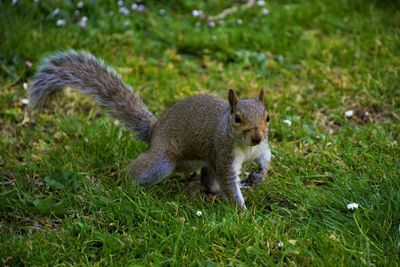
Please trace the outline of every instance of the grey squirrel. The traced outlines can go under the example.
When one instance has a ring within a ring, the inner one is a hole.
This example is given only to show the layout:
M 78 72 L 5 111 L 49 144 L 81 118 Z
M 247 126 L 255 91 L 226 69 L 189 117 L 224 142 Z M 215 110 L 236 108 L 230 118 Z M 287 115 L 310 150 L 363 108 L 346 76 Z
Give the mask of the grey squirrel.
M 149 142 L 149 149 L 132 162 L 129 167 L 130 175 L 140 184 L 151 184 L 159 182 L 175 170 L 186 172 L 194 171 L 192 163 L 200 163 L 201 171 L 201 183 L 209 193 L 223 192 L 227 197 L 234 199 L 240 208 L 246 209 L 245 202 L 241 193 L 239 176 L 243 162 L 256 161 L 259 167 L 258 172 L 251 172 L 248 177 L 248 182 L 255 184 L 262 181 L 269 165 L 271 154 L 268 142 L 269 116 L 263 104 L 264 93 L 262 89 L 257 99 L 239 99 L 234 90 L 230 89 L 228 96 L 229 103 L 210 94 L 200 94 L 186 99 L 177 103 L 166 111 L 157 119 L 148 109 L 139 96 L 134 93 L 130 87 L 126 85 L 117 73 L 103 62 L 87 52 L 71 51 L 57 53 L 44 59 L 42 64 L 37 71 L 29 88 L 30 104 L 34 107 L 43 106 L 56 94 L 66 87 L 71 87 L 82 93 L 90 95 L 113 116 L 136 133 L 137 139 Z

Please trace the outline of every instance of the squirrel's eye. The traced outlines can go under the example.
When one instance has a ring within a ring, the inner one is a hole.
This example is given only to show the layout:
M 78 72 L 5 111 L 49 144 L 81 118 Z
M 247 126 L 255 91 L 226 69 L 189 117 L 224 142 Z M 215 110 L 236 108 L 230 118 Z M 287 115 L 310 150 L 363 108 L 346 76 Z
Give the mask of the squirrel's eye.
M 271 116 L 267 115 L 266 120 L 266 122 L 269 122 L 270 121 L 270 117 Z
M 235 123 L 241 123 L 241 119 L 239 115 L 237 113 L 235 116 Z

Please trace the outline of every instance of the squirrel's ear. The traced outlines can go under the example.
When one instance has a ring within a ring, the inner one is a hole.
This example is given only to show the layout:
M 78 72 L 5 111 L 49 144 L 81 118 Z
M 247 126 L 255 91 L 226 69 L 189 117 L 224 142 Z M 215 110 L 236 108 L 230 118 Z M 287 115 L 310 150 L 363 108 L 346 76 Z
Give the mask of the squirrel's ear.
M 262 102 L 264 102 L 264 88 L 262 88 L 259 93 L 258 100 Z
M 228 97 L 231 108 L 231 112 L 233 112 L 233 108 L 235 107 L 238 101 L 238 97 L 233 89 L 230 89 L 229 92 Z

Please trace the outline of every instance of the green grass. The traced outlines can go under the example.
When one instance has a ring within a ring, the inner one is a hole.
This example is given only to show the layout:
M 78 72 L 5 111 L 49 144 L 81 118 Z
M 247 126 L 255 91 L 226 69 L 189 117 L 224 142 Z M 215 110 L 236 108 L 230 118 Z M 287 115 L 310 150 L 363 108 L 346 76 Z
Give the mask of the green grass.
M 377 265 L 398 266 L 400 253 L 400 121 L 400 7 L 395 1 L 268 1 L 269 16 L 263 15 L 259 6 L 228 16 L 221 25 L 211 28 L 190 15 L 193 9 L 200 9 L 210 15 L 238 3 L 185 1 L 144 2 L 147 8 L 144 12 L 131 12 L 129 18 L 119 14 L 115 1 L 87 1 L 79 16 L 73 16 L 76 3 L 71 1 L 23 1 L 12 7 L 9 2 L 0 4 L 0 249 L 1 265 L 176 265 L 321 265 L 332 266 Z M 85 49 L 106 60 L 132 85 L 157 116 L 178 100 L 200 92 L 213 92 L 225 99 L 229 88 L 236 88 L 242 97 L 256 96 L 260 87 L 267 87 L 266 105 L 271 115 L 270 142 L 274 157 L 265 182 L 244 192 L 249 213 L 241 214 L 220 196 L 208 196 L 202 193 L 198 181 L 174 175 L 158 185 L 140 188 L 128 179 L 125 170 L 128 163 L 146 149 L 146 145 L 134 140 L 131 133 L 116 124 L 88 98 L 70 92 L 48 109 L 33 112 L 33 122 L 22 123 L 26 109 L 21 100 L 28 95 L 21 84 L 30 81 L 40 59 L 53 52 L 70 48 Z M 68 23 L 60 28 L 50 15 L 57 6 Z M 88 16 L 88 28 L 84 30 L 77 26 L 81 15 Z M 352 201 L 361 205 L 353 212 L 347 210 L 346 205 Z M 345 118 L 344 112 L 351 109 L 355 112 L 351 118 Z M 33 62 L 33 68 L 27 68 L 25 61 Z M 293 121 L 290 127 L 282 121 L 286 119 Z M 166 15 L 158 14 L 161 8 L 165 9 Z M 199 209 L 204 214 L 199 217 L 195 214 Z

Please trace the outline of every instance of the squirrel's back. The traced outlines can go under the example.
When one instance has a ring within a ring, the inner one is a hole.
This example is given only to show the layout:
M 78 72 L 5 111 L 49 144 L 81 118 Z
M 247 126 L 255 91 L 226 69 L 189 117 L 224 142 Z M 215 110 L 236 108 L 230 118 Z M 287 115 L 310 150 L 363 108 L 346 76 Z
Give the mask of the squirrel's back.
M 229 108 L 229 104 L 225 101 L 211 94 L 200 94 L 188 98 L 177 103 L 167 110 L 158 120 L 152 129 L 151 138 L 151 144 L 158 142 L 164 144 L 167 142 L 170 149 L 174 151 L 178 157 L 184 157 L 188 159 L 200 159 L 209 157 L 208 153 L 213 149 L 213 138 L 225 115 Z

